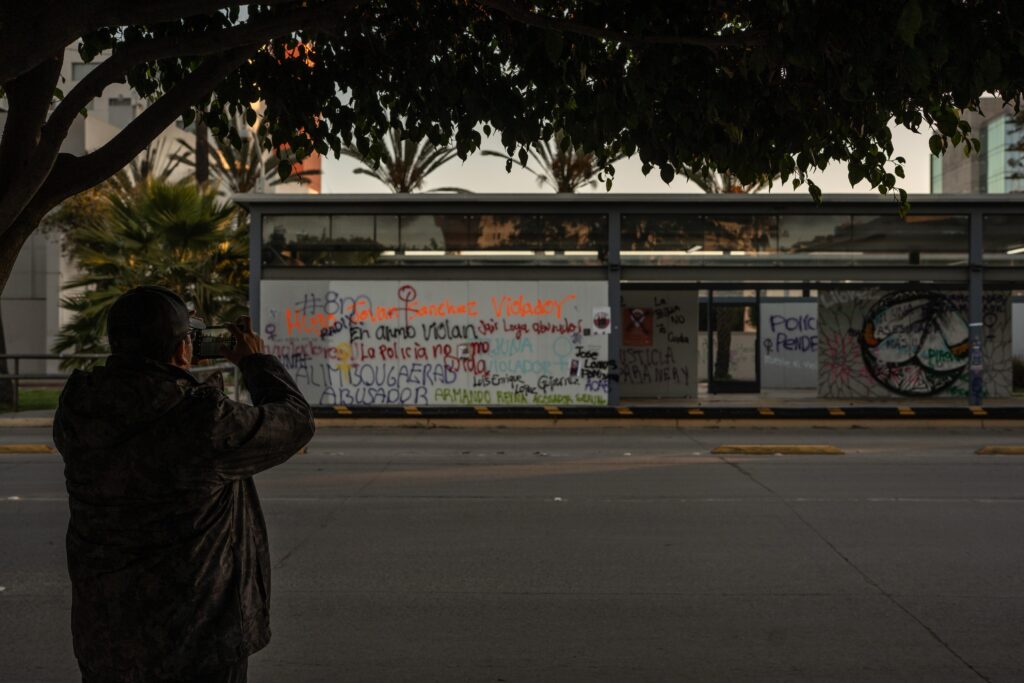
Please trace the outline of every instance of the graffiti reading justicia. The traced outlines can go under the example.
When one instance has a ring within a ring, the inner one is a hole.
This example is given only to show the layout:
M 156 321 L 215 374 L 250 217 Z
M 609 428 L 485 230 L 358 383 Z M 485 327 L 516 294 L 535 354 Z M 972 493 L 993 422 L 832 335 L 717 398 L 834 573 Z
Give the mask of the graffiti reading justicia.
M 283 361 L 310 402 L 323 405 L 596 404 L 607 403 L 609 375 L 616 370 L 607 359 L 607 336 L 594 335 L 588 325 L 593 307 L 607 305 L 607 288 L 605 283 L 404 281 L 355 282 L 343 281 L 263 281 L 261 292 L 261 324 L 270 352 Z

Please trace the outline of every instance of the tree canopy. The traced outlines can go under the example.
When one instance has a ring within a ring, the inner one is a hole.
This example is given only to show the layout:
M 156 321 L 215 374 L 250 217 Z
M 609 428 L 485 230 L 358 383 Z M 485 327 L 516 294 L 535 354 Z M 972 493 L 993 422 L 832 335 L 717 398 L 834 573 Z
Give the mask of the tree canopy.
M 75 1 L 0 4 L 0 84 L 7 98 L 6 124 L 0 146 L 0 285 L 5 283 L 18 248 L 46 212 L 64 198 L 100 182 L 128 163 L 166 126 L 201 109 L 212 133 L 237 143 L 233 115 L 254 116 L 249 103 L 263 100 L 267 145 L 288 145 L 299 158 L 313 151 L 337 154 L 350 143 L 371 161 L 381 155 L 390 129 L 411 140 L 453 146 L 462 158 L 481 147 L 482 137 L 496 131 L 505 150 L 525 162 L 529 145 L 562 133 L 607 175 L 617 154 L 635 155 L 668 183 L 680 168 L 729 172 L 743 185 L 768 176 L 800 183 L 808 172 L 836 161 L 847 165 L 851 183 L 864 179 L 883 192 L 897 192 L 904 162 L 894 156 L 889 122 L 930 133 L 934 153 L 959 144 L 977 145 L 960 115 L 987 92 L 1018 103 L 1024 84 L 1024 3 L 976 0 L 828 2 L 809 0 L 710 0 L 704 3 L 627 3 L 614 0 L 456 0 L 267 0 L 257 5 L 227 0 Z M 72 123 L 107 84 L 126 80 L 150 105 L 104 147 L 79 157 L 58 153 Z M 64 46 L 76 43 L 86 62 L 106 50 L 110 56 L 72 87 L 58 82 Z

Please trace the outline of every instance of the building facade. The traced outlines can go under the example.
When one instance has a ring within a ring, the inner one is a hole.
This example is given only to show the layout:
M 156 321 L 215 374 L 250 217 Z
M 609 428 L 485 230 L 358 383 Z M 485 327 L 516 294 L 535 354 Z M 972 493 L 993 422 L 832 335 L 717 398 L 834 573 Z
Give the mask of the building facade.
M 981 112 L 966 112 L 964 118 L 971 126 L 973 135 L 981 142 L 981 150 L 966 156 L 958 148 L 940 157 L 930 156 L 931 170 L 930 190 L 932 194 L 949 193 L 999 194 L 1024 191 L 1024 125 L 1014 111 L 1012 105 L 1005 105 L 999 98 L 984 98 L 981 103 Z

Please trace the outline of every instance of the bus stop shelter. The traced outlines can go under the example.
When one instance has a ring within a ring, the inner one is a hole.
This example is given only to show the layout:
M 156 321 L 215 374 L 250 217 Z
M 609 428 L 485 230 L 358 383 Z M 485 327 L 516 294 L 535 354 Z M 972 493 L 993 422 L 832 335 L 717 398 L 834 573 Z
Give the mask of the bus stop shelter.
M 703 394 L 756 394 L 796 388 L 823 399 L 901 402 L 923 400 L 978 406 L 987 400 L 1011 398 L 1015 339 L 1014 291 L 1024 289 L 1024 202 L 1012 195 L 910 196 L 910 213 L 902 218 L 892 197 L 851 195 L 825 197 L 819 205 L 802 195 L 246 195 L 235 197 L 250 213 L 250 298 L 258 328 L 313 404 L 337 408 L 461 406 L 611 406 L 684 404 Z

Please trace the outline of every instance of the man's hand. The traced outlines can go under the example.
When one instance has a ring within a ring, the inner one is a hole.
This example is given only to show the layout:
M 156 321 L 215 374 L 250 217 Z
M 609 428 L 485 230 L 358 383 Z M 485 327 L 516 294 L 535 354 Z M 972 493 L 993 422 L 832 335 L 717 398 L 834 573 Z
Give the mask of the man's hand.
M 225 358 L 236 365 L 244 358 L 253 354 L 264 353 L 264 344 L 262 339 L 253 332 L 251 317 L 241 315 L 235 323 L 226 323 L 225 326 L 234 337 L 235 345 L 233 349 L 222 346 L 220 350 Z

